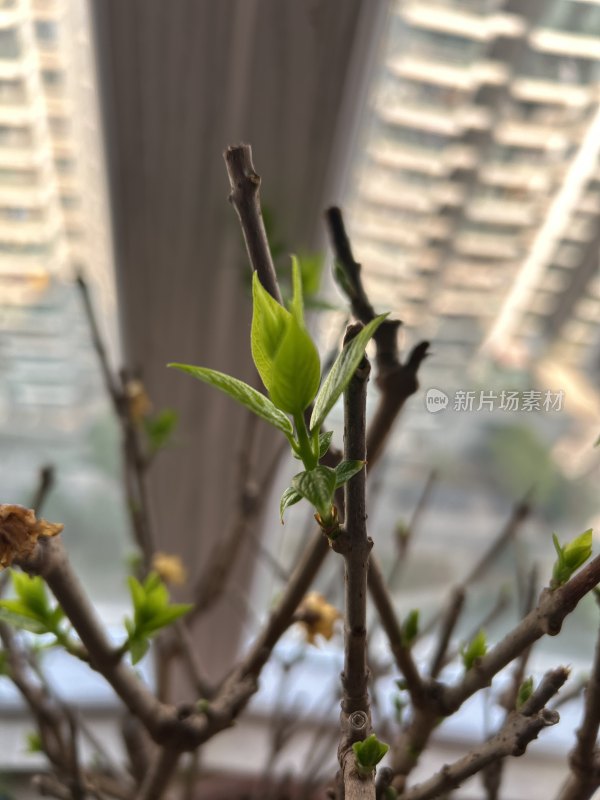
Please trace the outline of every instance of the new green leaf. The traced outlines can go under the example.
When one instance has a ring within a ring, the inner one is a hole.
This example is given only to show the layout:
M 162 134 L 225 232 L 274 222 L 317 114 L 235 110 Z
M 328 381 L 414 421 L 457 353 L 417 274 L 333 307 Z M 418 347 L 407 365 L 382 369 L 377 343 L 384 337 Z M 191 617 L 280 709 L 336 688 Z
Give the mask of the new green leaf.
M 589 529 L 564 546 L 561 546 L 555 533 L 553 535 L 553 542 L 557 555 L 557 559 L 554 565 L 551 586 L 555 588 L 562 585 L 568 581 L 574 572 L 588 560 L 592 553 L 592 529 Z
M 530 676 L 523 681 L 519 688 L 516 703 L 516 707 L 517 711 L 520 709 L 533 693 L 533 678 L 534 677 Z
M 418 635 L 419 623 L 419 609 L 413 609 L 408 614 L 402 625 L 402 644 L 406 647 L 410 647 Z
M 347 460 L 342 462 L 335 467 L 336 479 L 336 489 L 342 486 L 362 469 L 366 462 L 361 460 Z
M 253 314 L 251 334 L 252 355 L 259 374 L 274 404 L 280 409 L 291 414 L 302 413 L 313 400 L 320 383 L 320 363 L 317 350 L 304 325 L 301 280 L 297 261 L 293 261 L 293 285 L 294 289 L 290 312 L 275 301 L 262 285 L 255 272 L 253 276 Z
M 378 740 L 377 736 L 374 733 L 362 741 L 355 742 L 352 746 L 355 756 L 355 762 L 358 773 L 364 777 L 370 775 L 375 767 L 381 760 L 389 750 L 389 745 Z
M 332 408 L 351 380 L 364 355 L 365 348 L 368 342 L 388 314 L 384 314 L 377 317 L 367 324 L 351 341 L 346 344 L 336 359 L 329 373 L 321 386 L 315 400 L 310 422 L 311 431 L 320 428 Z
M 336 485 L 336 472 L 332 469 L 321 465 L 311 470 L 300 473 L 292 478 L 291 487 L 314 506 L 324 522 L 330 518 L 334 492 Z
M 487 651 L 487 641 L 485 631 L 480 630 L 470 643 L 461 649 L 462 660 L 466 671 L 470 670 L 478 659 L 483 657 Z
M 302 499 L 302 495 L 297 492 L 294 488 L 288 487 L 283 493 L 280 502 L 280 519 L 283 524 L 284 514 L 286 509 L 297 503 Z
M 220 372 L 206 368 L 174 363 L 167 365 L 176 368 L 222 391 L 260 417 L 283 432 L 290 439 L 293 435 L 293 429 L 290 421 L 287 416 L 275 406 L 271 400 L 244 382 Z

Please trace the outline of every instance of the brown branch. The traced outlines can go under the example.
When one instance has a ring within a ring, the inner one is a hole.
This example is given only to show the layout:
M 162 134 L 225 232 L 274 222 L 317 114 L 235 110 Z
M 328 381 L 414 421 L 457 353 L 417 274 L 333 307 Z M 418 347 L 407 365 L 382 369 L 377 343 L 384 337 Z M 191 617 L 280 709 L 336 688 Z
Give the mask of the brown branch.
M 435 651 L 432 658 L 429 673 L 432 678 L 437 678 L 445 662 L 445 658 L 451 638 L 463 608 L 465 599 L 465 592 L 463 587 L 455 587 L 452 591 L 446 612 L 443 617 Z
M 367 579 L 372 541 L 368 536 L 366 522 L 366 471 L 364 467 L 345 484 L 345 518 L 343 531 L 332 543 L 332 548 L 343 556 L 345 569 L 344 668 L 342 674 L 342 692 L 341 713 L 342 729 L 338 752 L 346 800 L 376 797 L 373 776 L 362 778 L 357 774 L 352 744 L 369 736 L 371 729 L 368 691 L 367 640 Z M 366 390 L 370 369 L 369 361 L 364 357 L 344 393 L 344 459 L 349 460 L 366 460 Z M 346 342 L 362 327 L 361 323 L 348 327 Z M 362 724 L 355 724 L 358 718 Z
M 251 266 L 257 273 L 263 287 L 281 304 L 282 299 L 278 284 L 262 215 L 259 192 L 261 179 L 254 169 L 251 145 L 241 144 L 236 146 L 230 146 L 223 154 L 227 168 L 231 189 L 229 199 L 236 211 L 240 222 Z
M 391 598 L 384 581 L 379 564 L 372 555 L 369 561 L 368 585 L 370 593 L 378 613 L 381 624 L 387 636 L 391 650 L 397 665 L 404 678 L 409 693 L 414 706 L 418 707 L 423 704 L 424 694 L 423 683 L 409 648 L 404 645 L 403 640 L 401 626 L 394 610 Z
M 528 744 L 538 736 L 540 731 L 559 722 L 558 712 L 543 709 L 530 716 L 514 712 L 508 719 L 498 734 L 479 747 L 451 765 L 447 765 L 439 772 L 428 780 L 401 793 L 397 800 L 431 800 L 450 790 L 457 788 L 468 778 L 480 771 L 490 764 L 511 755 L 519 756 L 524 753 Z
M 404 364 L 400 363 L 397 340 L 398 328 L 402 322 L 395 320 L 384 320 L 374 335 L 377 371 L 376 384 L 380 391 L 379 402 L 370 423 L 367 440 L 368 459 L 371 466 L 382 449 L 395 421 L 405 402 L 418 388 L 417 373 L 421 364 L 428 354 L 429 342 L 421 342 L 414 347 Z M 336 270 L 341 287 L 351 303 L 353 314 L 365 325 L 374 318 L 375 312 L 368 299 L 360 278 L 361 265 L 354 259 L 340 209 L 332 206 L 326 213 L 326 220 L 336 260 Z
M 600 785 L 600 775 L 595 767 L 597 759 L 597 740 L 600 723 L 600 630 L 596 645 L 592 671 L 586 689 L 582 722 L 576 733 L 576 744 L 569 756 L 570 773 L 558 796 L 558 800 L 588 800 Z
M 450 686 L 433 682 L 426 684 L 427 702 L 423 708 L 416 710 L 413 718 L 393 748 L 392 765 L 395 773 L 394 784 L 396 789 L 403 791 L 406 777 L 418 762 L 419 757 L 441 717 L 450 716 L 470 697 L 480 689 L 490 685 L 495 675 L 544 635 L 558 635 L 565 617 L 571 613 L 581 599 L 600 582 L 600 556 L 597 556 L 584 567 L 565 584 L 557 589 L 546 588 L 542 591 L 536 608 L 532 611 L 494 647 L 478 660 L 459 682 Z
M 144 559 L 144 569 L 147 573 L 151 567 L 152 554 L 156 548 L 149 517 L 148 501 L 145 484 L 145 472 L 148 462 L 143 450 L 136 421 L 132 418 L 131 407 L 127 393 L 127 389 L 130 377 L 124 369 L 118 377 L 111 367 L 100 331 L 87 283 L 81 273 L 76 280 L 81 297 L 94 348 L 100 365 L 105 387 L 121 430 L 124 465 L 124 479 L 127 498 L 127 506 L 135 539 Z
M 142 784 L 139 791 L 135 797 L 135 800 L 161 800 L 177 768 L 181 754 L 181 750 L 168 746 L 164 746 L 161 750 L 158 756 L 153 763 Z

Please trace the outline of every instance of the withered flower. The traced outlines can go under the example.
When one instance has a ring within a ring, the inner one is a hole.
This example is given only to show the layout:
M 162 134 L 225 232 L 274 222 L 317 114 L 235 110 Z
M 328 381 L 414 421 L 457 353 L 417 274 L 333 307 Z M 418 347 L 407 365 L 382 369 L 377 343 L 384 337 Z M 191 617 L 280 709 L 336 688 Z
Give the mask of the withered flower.
M 37 519 L 34 511 L 23 506 L 15 504 L 0 504 L 0 567 L 10 566 L 15 559 L 27 558 L 32 554 L 40 537 L 51 537 L 60 533 L 64 529 L 62 524 L 48 522 L 43 519 Z
M 152 567 L 165 582 L 175 585 L 184 585 L 187 579 L 187 572 L 179 557 L 162 552 L 156 552 L 153 557 L 152 563 Z
M 129 408 L 129 413 L 133 421 L 137 423 L 141 422 L 145 417 L 149 415 L 152 409 L 152 404 L 143 383 L 137 379 L 131 379 L 126 382 L 125 391 Z
M 329 641 L 334 635 L 334 624 L 341 616 L 340 612 L 323 597 L 320 593 L 312 591 L 305 596 L 297 611 L 297 617 L 305 632 L 306 638 L 308 643 L 316 646 L 316 636 L 319 635 Z

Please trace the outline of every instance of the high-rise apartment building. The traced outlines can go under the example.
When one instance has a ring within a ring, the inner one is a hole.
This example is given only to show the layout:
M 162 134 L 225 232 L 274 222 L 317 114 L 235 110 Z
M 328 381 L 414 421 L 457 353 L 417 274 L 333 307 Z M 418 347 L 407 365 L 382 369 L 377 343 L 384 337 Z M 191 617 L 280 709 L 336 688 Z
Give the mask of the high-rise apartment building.
M 488 352 L 503 358 L 538 359 L 552 350 L 591 379 L 600 375 L 600 350 L 598 258 L 600 222 L 600 2 L 596 0 L 553 0 L 549 2 L 502 2 L 498 0 L 403 0 L 395 5 L 386 58 L 374 103 L 375 114 L 353 208 L 353 231 L 357 249 L 369 268 L 371 290 L 388 300 L 396 297 L 407 326 L 418 336 L 434 337 L 440 374 L 444 367 L 449 380 L 487 342 Z
M 96 283 L 103 310 L 107 310 L 112 300 L 110 243 L 93 66 L 87 3 L 76 0 L 0 0 L 0 366 L 0 425 L 24 430 L 43 418 L 43 426 L 72 427 L 90 404 L 83 401 L 98 390 L 90 363 L 90 350 L 74 288 L 64 281 L 80 268 Z

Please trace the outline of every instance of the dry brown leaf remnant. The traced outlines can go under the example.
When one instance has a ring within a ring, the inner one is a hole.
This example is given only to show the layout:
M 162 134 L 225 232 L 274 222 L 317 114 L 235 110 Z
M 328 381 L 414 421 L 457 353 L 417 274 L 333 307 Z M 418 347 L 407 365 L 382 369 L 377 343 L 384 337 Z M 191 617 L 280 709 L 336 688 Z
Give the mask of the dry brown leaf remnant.
M 52 523 L 42 519 L 37 519 L 34 511 L 23 506 L 15 504 L 0 504 L 0 567 L 6 567 L 11 565 L 15 559 L 22 559 L 31 556 L 40 537 L 51 537 L 60 533 L 64 526 L 58 523 Z
M 341 618 L 340 612 L 323 597 L 320 593 L 313 591 L 306 594 L 297 612 L 298 621 L 303 627 L 308 643 L 317 646 L 316 636 L 320 635 L 327 640 L 331 640 L 335 631 L 334 626 L 336 621 Z
M 178 556 L 169 554 L 162 552 L 156 552 L 153 557 L 152 563 L 152 567 L 165 582 L 174 585 L 184 585 L 187 580 L 187 572 L 181 560 Z

